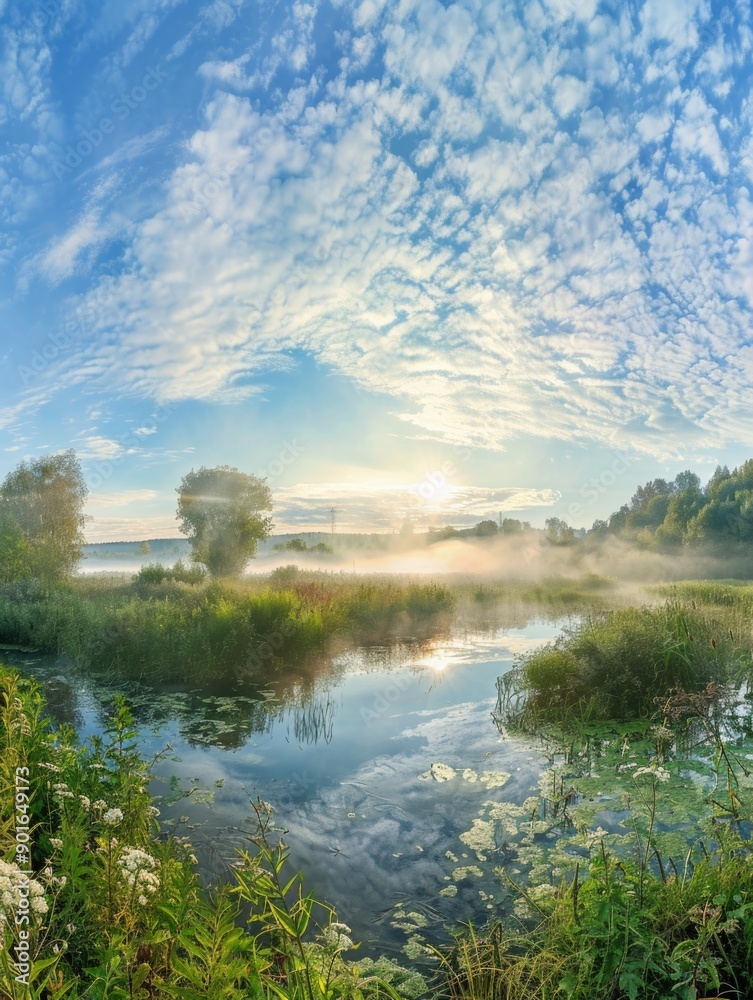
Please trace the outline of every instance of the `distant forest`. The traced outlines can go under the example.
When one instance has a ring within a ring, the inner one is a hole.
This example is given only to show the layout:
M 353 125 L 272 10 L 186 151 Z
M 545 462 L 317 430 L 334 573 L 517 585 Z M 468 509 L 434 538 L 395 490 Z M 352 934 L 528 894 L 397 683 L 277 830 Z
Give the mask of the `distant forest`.
M 708 483 L 702 487 L 700 478 L 691 471 L 682 472 L 671 482 L 661 479 L 655 479 L 638 488 L 628 504 L 624 505 L 607 520 L 596 520 L 588 536 L 614 535 L 645 548 L 661 549 L 697 546 L 727 548 L 735 548 L 753 542 L 753 460 L 749 460 L 731 472 L 726 466 L 718 466 Z

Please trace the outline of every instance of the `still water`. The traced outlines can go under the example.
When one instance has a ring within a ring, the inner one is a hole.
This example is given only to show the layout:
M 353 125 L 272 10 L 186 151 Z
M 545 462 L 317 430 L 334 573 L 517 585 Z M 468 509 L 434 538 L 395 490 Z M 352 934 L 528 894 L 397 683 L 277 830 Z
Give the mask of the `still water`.
M 500 883 L 494 872 L 503 840 L 481 855 L 468 835 L 477 820 L 501 803 L 521 804 L 533 791 L 546 762 L 538 749 L 521 739 L 503 739 L 492 721 L 497 677 L 510 668 L 516 656 L 554 638 L 563 623 L 498 611 L 495 618 L 459 626 L 431 641 L 404 641 L 354 649 L 317 664 L 315 669 L 238 692 L 178 690 L 126 691 L 137 720 L 141 753 L 149 758 L 171 743 L 172 751 L 155 766 L 154 795 L 163 797 L 160 819 L 190 837 L 203 869 L 212 874 L 224 872 L 254 829 L 249 801 L 259 796 L 274 807 L 275 824 L 285 829 L 295 866 L 305 872 L 305 887 L 332 905 L 363 945 L 361 955 L 412 953 L 420 940 L 441 941 L 447 926 L 492 916 L 500 903 Z M 112 692 L 56 658 L 8 653 L 2 658 L 42 681 L 53 719 L 74 724 L 83 740 L 100 731 L 112 705 Z M 187 795 L 170 802 L 178 784 Z

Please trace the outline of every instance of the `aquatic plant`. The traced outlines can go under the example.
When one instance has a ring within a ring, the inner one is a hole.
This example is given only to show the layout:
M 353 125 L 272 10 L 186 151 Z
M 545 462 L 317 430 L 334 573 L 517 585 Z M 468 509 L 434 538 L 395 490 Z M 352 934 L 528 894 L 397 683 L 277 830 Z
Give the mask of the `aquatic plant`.
M 743 1000 L 753 992 L 753 845 L 746 835 L 753 817 L 753 774 L 749 767 L 750 735 L 740 736 L 745 701 L 707 689 L 701 692 L 673 691 L 660 706 L 660 722 L 585 725 L 574 720 L 548 729 L 544 738 L 552 753 L 552 767 L 542 776 L 540 801 L 521 805 L 486 802 L 488 819 L 475 824 L 473 846 L 479 858 L 496 845 L 493 832 L 503 821 L 510 843 L 506 861 L 494 867 L 508 893 L 506 911 L 485 927 L 461 926 L 451 949 L 434 949 L 441 965 L 434 986 L 440 995 L 466 1000 L 489 997 L 525 1000 L 566 997 L 576 1000 L 663 1000 L 672 996 L 687 1000 L 721 996 Z M 618 828 L 603 829 L 596 817 L 623 815 Z M 493 815 L 504 804 L 504 816 Z
M 517 670 L 502 683 L 508 705 L 500 704 L 501 713 L 530 728 L 543 722 L 574 716 L 584 718 L 619 719 L 651 716 L 657 709 L 657 700 L 665 697 L 674 687 L 697 692 L 713 682 L 723 684 L 742 677 L 750 664 L 750 655 L 735 643 L 719 621 L 678 602 L 670 601 L 660 606 L 631 608 L 589 614 L 583 620 L 565 628 L 561 636 L 541 649 L 520 658 Z

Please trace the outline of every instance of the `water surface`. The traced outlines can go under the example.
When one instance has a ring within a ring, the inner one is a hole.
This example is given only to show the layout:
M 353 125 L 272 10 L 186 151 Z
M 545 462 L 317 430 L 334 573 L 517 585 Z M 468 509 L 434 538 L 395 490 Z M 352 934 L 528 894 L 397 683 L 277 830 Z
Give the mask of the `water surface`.
M 433 642 L 405 641 L 362 647 L 242 691 L 127 690 L 137 720 L 141 752 L 148 758 L 170 743 L 174 756 L 155 765 L 154 795 L 169 796 L 171 778 L 190 794 L 172 803 L 162 802 L 162 819 L 191 837 L 203 868 L 210 874 L 225 870 L 254 827 L 249 800 L 260 796 L 274 807 L 276 824 L 286 829 L 295 864 L 306 874 L 306 887 L 333 905 L 364 946 L 360 954 L 396 953 L 418 934 L 429 940 L 441 940 L 448 924 L 491 916 L 500 904 L 499 881 L 490 876 L 495 857 L 480 867 L 477 853 L 460 839 L 493 802 L 521 803 L 533 793 L 546 762 L 540 751 L 521 739 L 503 739 L 492 721 L 497 677 L 511 666 L 516 656 L 554 637 L 562 624 L 523 614 L 518 610 L 455 628 Z M 22 654 L 5 654 L 4 658 L 41 679 L 53 718 L 74 724 L 83 740 L 101 731 L 112 704 L 112 691 L 74 670 L 65 660 Z

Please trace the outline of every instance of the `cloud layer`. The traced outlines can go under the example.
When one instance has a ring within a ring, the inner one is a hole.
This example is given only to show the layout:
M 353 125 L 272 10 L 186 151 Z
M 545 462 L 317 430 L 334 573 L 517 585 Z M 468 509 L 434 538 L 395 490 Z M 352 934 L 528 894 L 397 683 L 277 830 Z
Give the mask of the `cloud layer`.
M 340 9 L 339 61 L 319 62 L 311 28 L 322 8 L 294 8 L 286 41 L 262 60 L 245 53 L 201 64 L 212 91 L 200 126 L 189 139 L 184 160 L 165 181 L 163 206 L 137 225 L 126 264 L 79 303 L 97 322 L 84 360 L 90 377 L 169 400 L 189 398 L 233 402 L 252 394 L 270 357 L 303 348 L 368 389 L 394 396 L 398 413 L 422 435 L 498 449 L 518 434 L 593 440 L 667 457 L 689 449 L 700 455 L 731 440 L 753 441 L 753 418 L 747 400 L 751 371 L 752 238 L 750 85 L 744 72 L 751 45 L 748 8 L 740 5 L 721 22 L 702 3 L 649 0 L 634 13 L 604 4 L 558 2 L 494 5 L 468 0 L 445 7 L 434 0 L 368 2 Z M 282 64 L 295 73 L 286 90 L 264 93 Z M 47 259 L 74 238 L 59 237 Z

